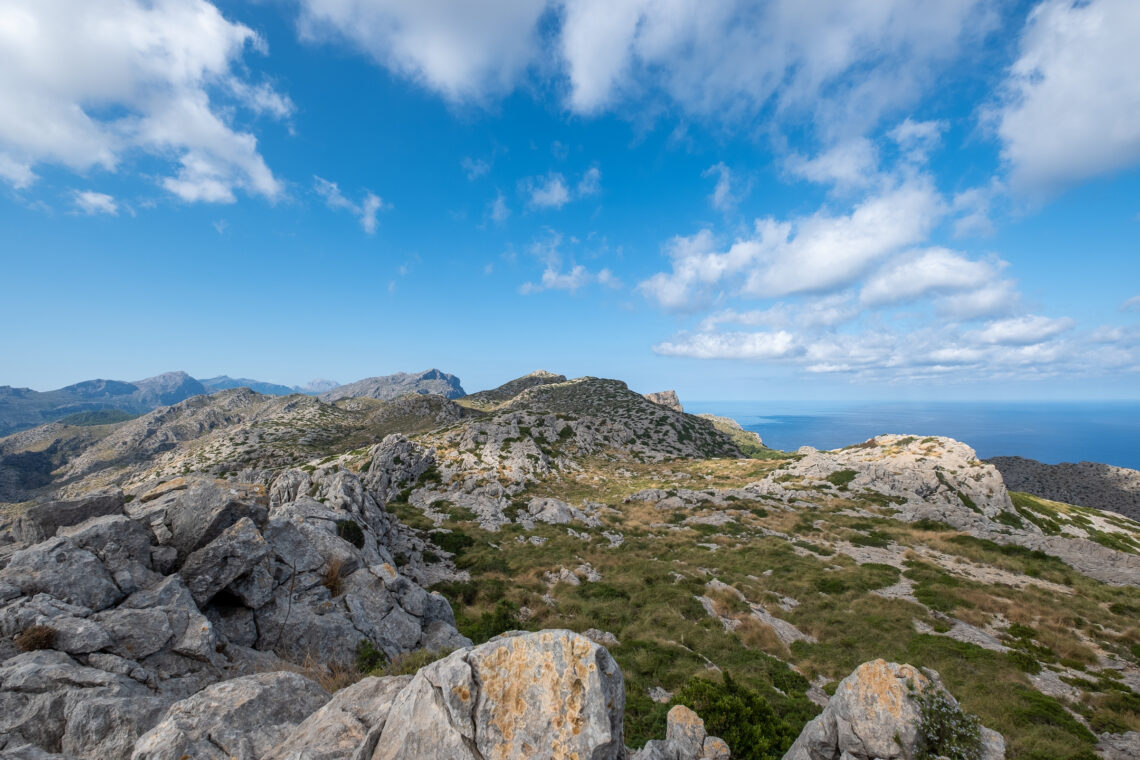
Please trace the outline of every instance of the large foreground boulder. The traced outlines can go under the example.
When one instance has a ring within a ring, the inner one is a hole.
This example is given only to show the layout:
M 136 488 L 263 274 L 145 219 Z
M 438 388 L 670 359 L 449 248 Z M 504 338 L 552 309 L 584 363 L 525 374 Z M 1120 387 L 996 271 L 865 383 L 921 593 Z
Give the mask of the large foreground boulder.
M 476 648 L 459 651 L 421 670 L 396 698 L 387 717 L 387 726 L 380 737 L 372 760 L 407 760 L 446 757 L 458 760 L 503 760 L 521 757 L 576 757 L 598 760 L 616 760 L 624 755 L 622 724 L 625 698 L 622 672 L 607 651 L 577 633 L 556 630 L 530 634 L 506 634 Z
M 606 650 L 583 636 L 566 630 L 548 630 L 535 633 L 507 633 L 479 646 L 461 649 L 421 669 L 414 677 L 368 678 L 342 691 L 293 730 L 262 760 L 506 760 L 514 758 L 579 758 L 583 760 L 617 760 L 629 756 L 623 742 L 624 682 L 620 669 Z M 686 707 L 676 707 L 670 712 L 666 740 L 651 742 L 633 756 L 639 760 L 728 760 L 728 748 L 722 740 L 707 736 L 701 719 Z
M 937 673 L 926 674 L 911 665 L 891 663 L 879 659 L 862 664 L 840 683 L 824 711 L 806 725 L 794 744 L 784 756 L 784 760 L 834 760 L 841 757 L 845 760 L 911 760 L 920 741 L 921 713 L 918 695 L 933 689 L 941 693 L 954 707 L 958 705 L 937 680 Z M 1003 760 L 1004 742 L 1002 735 L 980 726 L 982 760 Z

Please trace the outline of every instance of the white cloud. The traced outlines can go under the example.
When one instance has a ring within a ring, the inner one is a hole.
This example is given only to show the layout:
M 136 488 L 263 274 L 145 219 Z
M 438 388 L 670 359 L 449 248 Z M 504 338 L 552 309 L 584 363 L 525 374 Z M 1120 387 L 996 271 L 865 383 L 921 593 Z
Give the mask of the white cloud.
M 362 227 L 367 234 L 374 234 L 378 225 L 377 214 L 391 207 L 380 198 L 370 191 L 365 191 L 365 196 L 359 204 L 353 202 L 343 195 L 337 183 L 329 181 L 314 174 L 314 190 L 323 198 L 329 208 L 346 210 L 358 217 Z
M 756 114 L 770 105 L 777 114 L 814 115 L 827 131 L 855 135 L 874 125 L 882 114 L 917 97 L 942 66 L 995 27 L 998 16 L 984 0 L 882 0 L 873 4 L 784 0 L 624 0 L 499 0 L 477 3 L 451 3 L 440 0 L 300 0 L 302 36 L 346 39 L 390 71 L 419 83 L 453 102 L 484 102 L 533 83 L 567 82 L 566 104 L 574 113 L 591 114 L 632 102 L 655 100 L 678 105 L 690 114 L 721 118 Z
M 594 195 L 600 192 L 601 170 L 595 166 L 587 170 L 582 176 L 577 186 L 576 193 L 578 197 L 586 197 Z
M 499 193 L 491 203 L 489 209 L 489 215 L 493 222 L 497 224 L 503 224 L 510 215 L 511 212 L 502 193 Z
M 712 232 L 706 229 L 690 237 L 675 237 L 666 250 L 672 260 L 672 273 L 658 273 L 639 284 L 640 291 L 666 308 L 682 310 L 697 309 L 719 294 L 770 297 L 831 291 L 851 284 L 874 264 L 907 247 L 922 242 L 944 212 L 942 201 L 927 178 L 916 178 L 860 202 L 849 215 L 835 216 L 822 212 L 783 223 L 772 218 L 756 220 L 754 236 L 736 241 L 727 251 L 719 252 Z
M 258 152 L 256 137 L 232 126 L 232 109 L 213 103 L 211 95 L 228 95 L 248 109 L 282 117 L 292 111 L 290 102 L 267 85 L 251 85 L 236 74 L 247 46 L 264 52 L 264 43 L 249 27 L 226 20 L 214 5 L 204 0 L 8 0 L 0 10 L 0 174 L 17 187 L 31 183 L 35 164 L 58 164 L 80 172 L 96 167 L 113 171 L 136 150 L 176 162 L 177 172 L 160 180 L 164 187 L 186 201 L 233 202 L 235 188 L 275 200 L 284 190 Z
M 544 271 L 539 283 L 528 282 L 519 287 L 519 292 L 523 294 L 530 294 L 548 290 L 564 290 L 572 293 L 592 281 L 594 277 L 581 265 L 575 265 L 566 273 L 549 266 Z
M 870 140 L 861 137 L 847 140 L 810 159 L 798 154 L 793 154 L 785 161 L 785 168 L 791 175 L 821 184 L 832 184 L 841 189 L 867 187 L 878 180 L 878 158 L 876 148 Z
M 704 115 L 757 111 L 773 100 L 778 110 L 814 109 L 836 130 L 860 129 L 875 122 L 881 112 L 917 95 L 935 66 L 954 57 L 966 39 L 973 39 L 993 27 L 994 17 L 987 5 L 976 0 L 923 1 L 889 0 L 871 5 L 856 3 L 805 3 L 800 0 L 776 0 L 760 3 L 743 0 L 675 0 L 667 3 L 639 0 L 615 4 L 598 0 L 580 0 L 563 4 L 564 22 L 558 42 L 570 83 L 569 106 L 579 113 L 590 113 L 612 106 L 616 101 L 659 91 L 690 111 Z
M 940 314 L 955 320 L 964 321 L 995 317 L 1013 312 L 1020 306 L 1020 298 L 1014 283 L 1008 278 L 987 283 L 978 288 L 945 296 L 938 299 L 936 306 Z
M 911 162 L 919 164 L 925 163 L 929 155 L 940 143 L 942 133 L 947 129 L 948 125 L 946 121 L 914 121 L 908 116 L 904 121 L 892 130 L 888 134 L 897 144 Z
M 1125 312 L 1140 311 L 1140 295 L 1136 295 L 1128 299 L 1121 305 L 1120 310 Z
M 1044 0 L 1030 14 L 1021 38 L 1020 55 L 1009 71 L 1003 104 L 992 114 L 1003 145 L 1002 154 L 1011 167 L 1014 188 L 1040 192 L 1140 163 L 1140 67 L 1140 3 L 1132 0 Z
M 558 172 L 550 172 L 543 176 L 526 178 L 519 183 L 520 190 L 528 196 L 528 205 L 533 208 L 549 208 L 560 209 L 571 201 L 595 195 L 601 191 L 601 171 L 599 167 L 593 166 L 586 170 L 572 190 L 563 174 Z
M 991 217 L 991 207 L 995 199 L 1005 192 L 1005 186 L 995 178 L 989 185 L 967 189 L 955 195 L 952 204 L 952 211 L 959 216 L 954 222 L 954 234 L 957 238 L 976 236 L 990 236 L 996 232 Z
M 1028 315 L 1019 317 L 995 321 L 988 324 L 981 330 L 971 336 L 981 343 L 1020 346 L 1036 344 L 1070 329 L 1074 324 L 1071 319 L 1063 318 L 1056 319 L 1038 315 Z
M 29 163 L 18 161 L 0 152 L 0 178 L 7 182 L 18 190 L 29 186 L 37 179 Z
M 489 172 L 491 168 L 491 162 L 484 159 L 473 159 L 469 157 L 465 157 L 460 163 L 469 181 L 473 181 Z
M 82 212 L 88 215 L 101 214 L 118 215 L 118 206 L 113 196 L 93 191 L 76 191 L 74 195 L 75 204 Z
M 563 175 L 552 171 L 544 177 L 532 178 L 523 181 L 522 186 L 524 190 L 529 196 L 529 205 L 535 208 L 552 208 L 559 209 L 571 200 L 570 193 Z
M 943 248 L 932 248 L 922 251 L 915 251 L 904 254 L 869 278 L 860 293 L 860 299 L 864 304 L 878 305 L 911 301 L 933 292 L 947 292 L 978 289 L 996 278 L 995 267 L 983 262 L 969 260 L 960 254 Z
M 684 356 L 705 359 L 775 359 L 788 357 L 797 352 L 798 347 L 792 334 L 786 331 L 775 332 L 750 332 L 712 333 L 707 332 L 683 337 L 675 341 L 666 341 L 654 346 L 653 350 L 658 354 L 674 356 Z
M 717 179 L 713 193 L 709 196 L 710 202 L 714 208 L 726 213 L 732 211 L 739 203 L 741 199 L 739 192 L 734 192 L 734 178 L 732 170 L 723 162 L 719 162 L 704 171 L 702 177 L 710 177 L 715 175 Z
M 344 38 L 382 65 L 456 102 L 481 100 L 510 91 L 539 53 L 538 19 L 547 11 L 547 0 L 489 0 L 485 2 L 449 2 L 442 0 L 411 2 L 404 0 L 300 0 L 302 35 L 310 39 Z

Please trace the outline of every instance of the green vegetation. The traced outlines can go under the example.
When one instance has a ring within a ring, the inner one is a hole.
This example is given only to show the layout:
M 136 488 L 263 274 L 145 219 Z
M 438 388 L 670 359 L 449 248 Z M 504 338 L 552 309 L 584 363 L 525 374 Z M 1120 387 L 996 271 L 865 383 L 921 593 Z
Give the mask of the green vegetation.
M 741 760 L 779 760 L 799 734 L 772 707 L 760 693 L 741 685 L 725 672 L 720 683 L 698 677 L 691 679 L 675 697 L 673 701 L 691 708 L 703 719 L 708 732 L 725 740 L 732 752 L 732 757 Z
M 913 695 L 920 711 L 915 752 L 915 760 L 935 760 L 940 757 L 949 760 L 980 760 L 982 752 L 981 723 L 978 717 L 964 713 L 958 704 L 944 692 L 936 688 L 929 687 Z
M 58 420 L 60 424 L 85 427 L 114 424 L 135 419 L 140 416 L 117 409 L 106 409 L 102 410 L 79 412 L 66 416 Z
M 848 485 L 854 480 L 857 474 L 854 470 L 846 469 L 830 473 L 825 479 L 840 490 L 847 490 Z

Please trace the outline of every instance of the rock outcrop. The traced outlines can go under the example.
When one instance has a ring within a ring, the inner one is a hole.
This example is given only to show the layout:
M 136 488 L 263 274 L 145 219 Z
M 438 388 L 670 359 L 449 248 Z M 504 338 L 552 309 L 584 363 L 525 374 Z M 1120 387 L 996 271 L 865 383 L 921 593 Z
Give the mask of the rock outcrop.
M 361 397 L 384 400 L 394 399 L 408 393 L 439 395 L 451 399 L 463 397 L 465 393 L 457 376 L 434 369 L 430 369 L 419 373 L 397 373 L 385 376 L 372 377 L 337 387 L 320 395 L 322 401 L 331 402 L 343 399 Z
M 911 760 L 919 741 L 921 709 L 915 695 L 931 688 L 946 693 L 934 673 L 925 673 L 910 665 L 890 663 L 880 659 L 862 664 L 850 675 L 842 680 L 822 713 L 808 723 L 785 756 L 783 760 L 834 760 L 839 757 L 849 760 Z M 982 760 L 1002 760 L 1004 756 L 1004 739 L 994 731 L 981 727 Z M 944 694 L 953 705 L 957 704 L 949 694 Z
M 457 632 L 449 602 L 399 574 L 389 549 L 395 523 L 355 475 L 345 471 L 283 472 L 266 495 L 265 489 L 191 477 L 168 481 L 127 502 L 120 496 L 59 503 L 58 513 L 44 507 L 29 524 L 55 535 L 12 552 L 0 570 L 0 732 L 12 746 L 30 745 L 38 751 L 109 760 L 136 758 L 227 757 L 260 758 L 329 698 L 319 686 L 293 673 L 261 673 L 292 668 L 273 653 L 316 664 L 351 663 L 362 639 L 390 657 L 414 649 L 448 650 L 471 644 Z M 13 642 L 17 637 L 30 651 L 19 653 Z
M 654 403 L 678 412 L 684 412 L 684 409 L 674 389 L 662 391 L 644 394 L 645 398 Z
M 1008 488 L 1055 501 L 1116 512 L 1140 522 L 1140 471 L 1092 462 L 1046 464 L 1035 460 L 1015 457 L 993 457 L 987 461 L 1000 471 Z

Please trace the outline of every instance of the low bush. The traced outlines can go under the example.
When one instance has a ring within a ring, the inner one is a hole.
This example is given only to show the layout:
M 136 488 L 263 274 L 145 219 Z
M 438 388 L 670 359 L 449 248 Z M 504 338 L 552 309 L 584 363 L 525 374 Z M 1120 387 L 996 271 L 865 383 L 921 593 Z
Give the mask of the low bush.
M 23 630 L 15 639 L 15 644 L 19 650 L 26 652 L 53 648 L 57 637 L 57 631 L 52 627 L 45 625 L 33 625 Z
M 759 693 L 736 682 L 726 671 L 720 683 L 694 676 L 675 697 L 673 701 L 693 709 L 704 721 L 708 734 L 721 737 L 730 747 L 733 758 L 740 760 L 774 760 L 781 758 L 796 737 L 795 732 Z
M 950 696 L 940 689 L 929 687 L 920 692 L 912 693 L 920 711 L 915 750 L 915 760 L 933 760 L 940 757 L 949 760 L 980 760 L 982 753 L 980 721 L 976 716 L 966 714 Z

